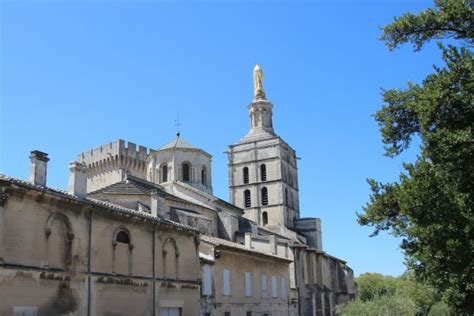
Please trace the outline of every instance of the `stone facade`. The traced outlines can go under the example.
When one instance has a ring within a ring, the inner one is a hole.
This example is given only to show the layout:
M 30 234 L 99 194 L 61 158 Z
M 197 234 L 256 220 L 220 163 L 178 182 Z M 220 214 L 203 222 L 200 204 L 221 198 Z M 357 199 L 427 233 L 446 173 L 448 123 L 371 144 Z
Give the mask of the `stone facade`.
M 272 117 L 273 104 L 265 99 L 263 89 L 248 107 L 250 118 L 250 131 L 243 139 L 228 147 L 230 203 L 213 195 L 210 154 L 186 142 L 179 134 L 167 144 L 156 150 L 118 140 L 80 154 L 69 166 L 70 171 L 68 192 L 47 188 L 46 183 L 48 156 L 44 153 L 34 150 L 30 157 L 30 182 L 0 176 L 0 315 L 201 315 L 206 316 L 229 315 L 334 315 L 334 305 L 350 300 L 356 292 L 352 271 L 343 260 L 331 256 L 323 250 L 321 220 L 317 218 L 300 218 L 297 159 L 295 151 L 274 132 Z
M 1 207 L 0 216 L 0 254 L 1 258 L 0 275 L 0 315 L 152 315 L 168 309 L 176 309 L 184 315 L 196 315 L 199 308 L 200 286 L 198 247 L 199 243 L 198 232 L 190 227 L 167 221 L 123 207 L 89 198 L 85 199 L 59 191 L 2 176 L 0 180 L 0 187 L 8 196 Z

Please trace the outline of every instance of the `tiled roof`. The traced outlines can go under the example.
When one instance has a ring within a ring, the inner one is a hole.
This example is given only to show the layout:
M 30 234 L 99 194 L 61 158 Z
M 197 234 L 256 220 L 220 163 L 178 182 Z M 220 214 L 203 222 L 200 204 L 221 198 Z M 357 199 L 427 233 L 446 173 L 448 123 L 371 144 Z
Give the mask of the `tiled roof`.
M 100 193 L 105 194 L 144 194 L 148 195 L 155 191 L 160 195 L 166 199 L 181 203 L 184 203 L 196 206 L 209 208 L 208 206 L 204 206 L 187 200 L 166 192 L 164 188 L 160 185 L 140 178 L 129 175 L 127 175 L 125 180 L 115 183 L 95 191 L 88 193 L 90 195 L 95 195 Z
M 206 242 L 218 247 L 222 247 L 234 249 L 237 249 L 241 251 L 250 253 L 251 254 L 264 256 L 273 258 L 289 262 L 291 262 L 291 260 L 287 258 L 285 258 L 271 254 L 258 250 L 254 249 L 250 249 L 241 244 L 227 240 L 211 236 L 205 235 L 200 235 L 201 241 L 202 241 Z
M 102 207 L 107 210 L 112 211 L 117 214 L 139 218 L 163 224 L 177 227 L 194 232 L 198 232 L 196 229 L 190 226 L 154 216 L 151 214 L 127 208 L 108 202 L 88 197 L 84 198 L 78 197 L 62 190 L 44 186 L 36 185 L 26 181 L 0 174 L 0 181 L 5 181 L 37 191 L 50 193 L 67 199 Z
M 197 148 L 189 143 L 185 140 L 178 134 L 176 138 L 166 144 L 159 149 L 159 150 L 171 148 L 180 148 L 197 149 Z

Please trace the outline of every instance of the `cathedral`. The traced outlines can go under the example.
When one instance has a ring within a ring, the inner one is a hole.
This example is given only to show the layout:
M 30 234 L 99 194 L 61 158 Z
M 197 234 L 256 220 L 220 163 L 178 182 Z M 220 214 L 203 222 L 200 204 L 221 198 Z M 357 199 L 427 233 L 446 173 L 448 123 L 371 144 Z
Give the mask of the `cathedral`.
M 300 218 L 297 158 L 295 150 L 274 132 L 272 112 L 273 105 L 267 98 L 263 86 L 263 71 L 257 64 L 253 71 L 254 97 L 249 106 L 250 132 L 228 148 L 229 201 L 213 196 L 211 154 L 189 143 L 178 133 L 175 138 L 160 148 L 152 149 L 129 142 L 118 140 L 81 153 L 70 163 L 68 192 L 46 186 L 48 154 L 37 150 L 31 151 L 28 181 L 0 175 L 0 315 L 88 315 L 233 316 L 336 315 L 335 306 L 346 302 L 355 296 L 356 288 L 352 271 L 345 261 L 330 255 L 323 250 L 320 218 Z

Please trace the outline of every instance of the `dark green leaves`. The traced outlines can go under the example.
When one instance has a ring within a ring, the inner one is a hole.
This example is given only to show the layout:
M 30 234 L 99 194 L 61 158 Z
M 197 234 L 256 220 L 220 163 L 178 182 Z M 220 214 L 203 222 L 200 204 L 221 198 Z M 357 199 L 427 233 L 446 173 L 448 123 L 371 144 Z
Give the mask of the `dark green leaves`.
M 419 158 L 413 163 L 404 165 L 405 171 L 396 183 L 383 184 L 369 179 L 372 192 L 369 203 L 363 208 L 364 212 L 358 215 L 358 223 L 374 228 L 373 236 L 382 231 L 388 231 L 394 235 L 402 238 L 401 247 L 405 254 L 408 266 L 418 279 L 427 281 L 443 294 L 447 302 L 459 311 L 474 312 L 474 130 L 474 63 L 470 47 L 473 43 L 473 9 L 467 2 L 459 0 L 438 0 L 435 8 L 426 10 L 417 15 L 409 13 L 395 19 L 393 23 L 384 28 L 382 38 L 390 49 L 410 41 L 418 51 L 427 40 L 449 38 L 458 40 L 462 47 L 439 45 L 445 65 L 434 69 L 421 84 L 408 83 L 405 90 L 383 90 L 383 107 L 374 115 L 379 126 L 386 155 L 390 157 L 398 155 L 411 145 L 413 137 L 418 137 L 421 141 Z
M 474 44 L 474 11 L 471 3 L 467 0 L 437 0 L 435 9 L 430 8 L 416 15 L 412 13 L 406 13 L 400 17 L 395 18 L 394 22 L 384 27 L 381 38 L 386 44 L 389 49 L 392 50 L 401 44 L 411 42 L 415 50 L 420 50 L 424 43 L 433 39 L 442 39 L 451 38 L 456 40 L 460 40 L 471 46 Z

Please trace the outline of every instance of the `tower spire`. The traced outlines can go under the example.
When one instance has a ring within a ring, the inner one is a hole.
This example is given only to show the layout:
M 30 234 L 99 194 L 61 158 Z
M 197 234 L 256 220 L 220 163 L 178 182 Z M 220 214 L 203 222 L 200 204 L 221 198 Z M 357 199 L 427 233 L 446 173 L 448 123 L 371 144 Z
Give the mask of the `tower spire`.
M 258 134 L 262 132 L 274 135 L 272 120 L 272 110 L 273 106 L 270 102 L 266 100 L 266 95 L 263 86 L 263 72 L 259 64 L 256 64 L 253 70 L 254 95 L 253 102 L 248 106 L 250 117 L 250 130 L 249 134 L 253 135 Z

